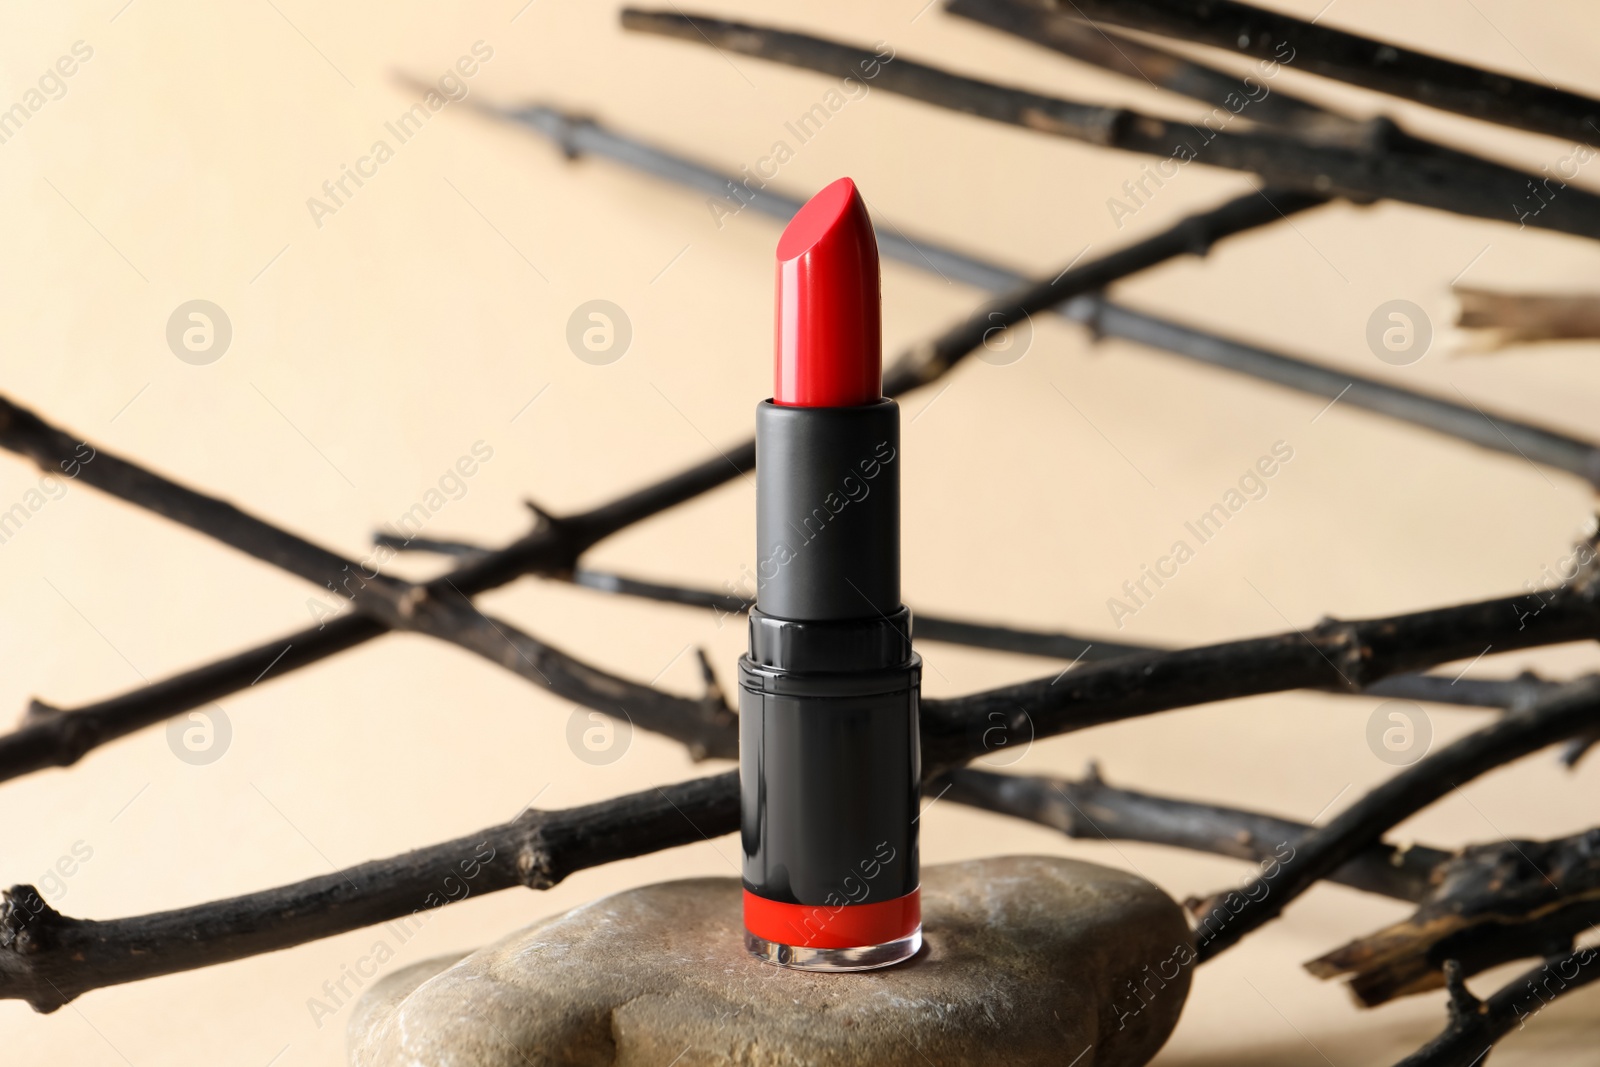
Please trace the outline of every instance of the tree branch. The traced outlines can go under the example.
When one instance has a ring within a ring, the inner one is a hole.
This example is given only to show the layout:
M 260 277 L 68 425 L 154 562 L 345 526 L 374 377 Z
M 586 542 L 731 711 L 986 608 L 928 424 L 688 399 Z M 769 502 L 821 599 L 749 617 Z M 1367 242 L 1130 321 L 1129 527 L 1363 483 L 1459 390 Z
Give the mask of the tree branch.
M 733 832 L 738 824 L 738 772 L 729 772 L 561 811 L 526 811 L 508 823 L 448 842 L 280 887 L 187 908 L 107 921 L 67 918 L 46 904 L 32 885 L 13 886 L 0 906 L 0 998 L 25 999 L 39 1012 L 49 1012 L 93 989 L 226 962 L 393 920 L 411 932 L 427 921 L 438 906 L 516 886 L 547 890 L 575 871 Z
M 545 687 L 558 696 L 614 716 L 623 715 L 637 727 L 661 733 L 685 744 L 693 755 L 733 757 L 737 752 L 737 718 L 722 702 L 681 697 L 610 674 L 477 609 L 467 595 L 449 582 L 417 584 L 381 574 L 378 560 L 351 561 L 218 499 L 198 492 L 98 448 L 89 463 L 76 459 L 81 442 L 0 396 L 0 446 L 26 456 L 47 472 L 77 464 L 77 480 L 211 537 L 231 547 L 347 597 L 355 609 L 387 628 L 420 632 L 467 649 Z M 45 715 L 42 721 L 61 721 L 58 715 Z
M 1294 844 L 1312 830 L 1312 826 L 1265 814 L 1116 788 L 1105 784 L 1094 765 L 1081 780 L 999 774 L 968 767 L 953 770 L 944 777 L 950 788 L 942 796 L 949 800 L 1049 826 L 1074 839 L 1135 841 L 1164 845 L 1257 862 L 1273 857 L 1275 845 Z M 1379 841 L 1330 874 L 1330 880 L 1368 892 L 1416 902 L 1429 896 L 1436 869 L 1451 858 L 1452 853 L 1423 845 L 1401 848 Z M 937 781 L 928 788 L 937 793 Z
M 1074 17 L 1058 9 L 1044 9 L 1009 0 L 946 0 L 944 8 L 948 13 L 974 21 L 1096 67 L 1223 109 L 1242 99 L 1250 102 L 1238 115 L 1249 122 L 1294 131 L 1311 137 L 1349 135 L 1356 121 L 1321 105 L 1275 88 L 1259 98 L 1242 77 Z M 1255 76 L 1258 87 L 1264 79 Z
M 1186 163 L 1190 161 L 1255 174 L 1272 186 L 1320 197 L 1343 197 L 1359 203 L 1390 199 L 1459 214 L 1600 238 L 1600 196 L 1569 186 L 1534 210 L 1519 214 L 1514 207 L 1543 176 L 1520 171 L 1452 149 L 1421 145 L 1385 118 L 1363 122 L 1358 138 L 1314 141 L 1264 127 L 1237 133 L 1162 119 L 1123 108 L 1085 104 L 982 81 L 896 57 L 890 60 L 871 51 L 817 37 L 707 17 L 626 8 L 621 16 L 625 27 L 770 60 L 840 78 L 867 79 L 875 87 L 971 115 L 1077 141 Z
M 1149 646 L 1123 644 L 1100 638 L 1089 639 L 1066 634 L 979 623 L 912 611 L 913 639 L 932 641 L 1057 659 L 1094 661 L 1154 650 Z M 755 601 L 734 594 L 655 581 L 580 567 L 559 578 L 581 587 L 605 593 L 711 610 L 720 622 L 725 617 L 746 615 Z M 405 539 L 381 532 L 374 535 L 374 543 L 396 549 L 429 552 L 462 559 L 473 559 L 485 549 L 459 540 Z
M 1600 832 L 1600 828 L 1555 841 L 1504 841 L 1470 847 L 1440 866 L 1434 882 L 1413 916 L 1366 937 L 1357 939 L 1306 964 L 1307 970 L 1323 980 L 1350 974 L 1349 989 L 1362 1004 L 1372 1007 L 1395 998 L 1435 989 L 1446 983 L 1441 969 L 1445 960 L 1456 960 L 1466 977 L 1519 958 L 1554 956 L 1570 949 L 1576 937 L 1600 922 Z
M 1073 0 L 1073 12 L 1106 23 L 1251 55 L 1264 60 L 1283 60 L 1279 47 L 1291 47 L 1296 68 L 1444 110 L 1522 130 L 1543 133 L 1581 143 L 1597 143 L 1600 102 L 1578 94 L 1493 71 L 1489 71 L 1230 0 Z M 1038 8 L 1056 9 L 1057 0 L 1023 0 Z
M 1141 653 L 1167 651 L 1153 646 L 1118 643 L 1104 638 L 981 623 L 912 611 L 913 641 L 933 641 L 1073 662 L 1098 662 Z M 1359 691 L 1363 694 L 1465 707 L 1502 708 L 1525 705 L 1559 688 L 1562 683 L 1546 680 L 1528 671 L 1510 679 L 1454 678 L 1423 674 L 1406 674 L 1383 678 Z M 711 610 L 718 619 L 745 614 L 754 603 L 742 596 L 664 583 L 579 567 L 560 578 L 579 586 L 601 592 Z M 416 539 L 409 541 L 379 532 L 373 541 L 401 550 L 425 551 L 463 559 L 473 558 L 487 550 L 463 541 Z
M 1359 690 L 1388 677 L 1478 655 L 1488 644 L 1502 652 L 1600 637 L 1600 576 L 1592 565 L 1573 582 L 1554 591 L 1361 621 L 1326 620 L 1311 629 L 1168 652 L 1143 653 L 1080 666 L 1074 670 L 956 698 L 923 700 L 924 766 L 953 765 L 984 754 L 983 737 L 1005 735 L 1012 744 L 1023 738 L 1046 737 L 1174 708 L 1291 689 Z
M 1320 364 L 1223 335 L 1218 335 L 1092 295 L 1069 302 L 1063 312 L 1101 335 L 1121 338 L 1220 368 L 1395 419 L 1491 451 L 1569 473 L 1600 490 L 1600 449 L 1593 442 L 1489 411 L 1475 404 L 1463 404 Z
M 1380 839 L 1391 828 L 1476 776 L 1593 727 L 1600 714 L 1600 675 L 1574 681 L 1532 707 L 1512 710 L 1495 722 L 1427 756 L 1374 789 L 1324 825 L 1301 838 L 1292 851 L 1237 891 L 1227 891 L 1190 904 L 1197 931 L 1199 960 L 1209 960 L 1273 918 L 1314 883 L 1334 872 Z
M 1582 987 L 1600 977 L 1600 949 L 1583 948 L 1550 958 L 1507 984 L 1487 1001 L 1481 1001 L 1466 988 L 1459 963 L 1448 961 L 1443 966 L 1450 994 L 1447 1028 L 1423 1048 L 1397 1063 L 1394 1067 L 1478 1067 L 1497 1041 L 1515 1029 L 1521 1029 L 1552 1000 Z
M 1099 291 L 1128 276 L 1186 254 L 1204 256 L 1219 240 L 1271 223 L 1325 203 L 1324 197 L 1277 190 L 1242 195 L 1211 209 L 1189 215 L 1161 232 L 1056 274 L 1050 280 L 1027 283 L 986 304 L 963 321 L 932 340 L 915 346 L 899 357 L 884 372 L 885 395 L 894 396 L 939 379 L 999 329 L 1019 324 L 1034 314 L 1046 312 L 1076 296 Z

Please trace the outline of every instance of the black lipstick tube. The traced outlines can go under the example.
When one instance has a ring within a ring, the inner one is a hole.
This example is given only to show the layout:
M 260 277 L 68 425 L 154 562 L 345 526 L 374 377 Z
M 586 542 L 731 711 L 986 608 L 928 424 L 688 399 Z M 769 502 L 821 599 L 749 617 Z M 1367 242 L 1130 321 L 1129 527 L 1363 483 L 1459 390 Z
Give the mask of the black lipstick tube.
M 911 651 L 909 611 L 900 603 L 900 455 L 898 406 L 890 399 L 848 407 L 804 407 L 762 402 L 757 410 L 758 593 L 750 618 L 749 653 L 740 659 L 741 836 L 747 949 L 758 957 L 784 966 L 815 970 L 859 970 L 889 965 L 915 955 L 921 944 L 917 826 L 920 773 L 918 730 L 920 659 Z

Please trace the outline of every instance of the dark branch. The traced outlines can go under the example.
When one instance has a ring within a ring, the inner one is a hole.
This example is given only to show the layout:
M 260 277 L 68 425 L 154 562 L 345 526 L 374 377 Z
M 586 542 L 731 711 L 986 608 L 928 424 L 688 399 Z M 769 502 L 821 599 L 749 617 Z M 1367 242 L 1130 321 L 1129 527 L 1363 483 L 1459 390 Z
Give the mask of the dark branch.
M 248 650 L 76 710 L 57 709 L 36 701 L 22 726 L 0 738 L 0 782 L 49 767 L 71 765 L 91 749 L 265 680 L 272 680 L 387 633 L 388 627 L 370 618 L 351 613 L 316 627 L 284 636 Z M 559 574 L 570 569 L 580 553 L 609 534 L 716 487 L 754 466 L 754 443 L 747 442 L 651 486 L 629 494 L 613 502 L 538 529 L 506 546 L 425 585 L 440 597 L 456 592 L 469 596 L 486 591 L 528 573 Z
M 983 737 L 999 731 L 1011 740 L 1054 735 L 1175 708 L 1290 689 L 1360 690 L 1388 677 L 1476 656 L 1490 644 L 1498 653 L 1600 637 L 1600 592 L 1593 567 L 1575 581 L 1554 591 L 1361 621 L 1327 620 L 1308 630 L 1168 652 L 1152 652 L 1081 665 L 1073 670 L 958 698 L 923 700 L 924 766 L 953 765 L 984 754 Z
M 871 51 L 812 36 L 700 16 L 624 9 L 623 27 L 763 58 L 841 78 L 870 78 L 873 86 L 963 113 L 1093 145 L 1255 174 L 1272 186 L 1318 197 L 1343 197 L 1358 203 L 1389 199 L 1480 218 L 1516 223 L 1594 238 L 1600 236 L 1600 197 L 1569 185 L 1551 200 L 1537 200 L 1531 210 L 1520 213 L 1513 207 L 1528 198 L 1529 183 L 1543 181 L 1543 175 L 1530 174 L 1459 151 L 1421 144 L 1384 118 L 1362 123 L 1356 138 L 1312 140 L 1264 127 L 1240 132 L 1165 120 L 1123 108 L 1085 104 L 977 80 L 897 57 L 890 60 Z
M 1152 646 L 1123 644 L 1103 638 L 980 623 L 912 611 L 913 640 L 938 642 L 1076 662 L 1097 662 L 1140 653 L 1166 651 Z M 1512 679 L 1472 679 L 1408 673 L 1382 679 L 1359 691 L 1363 694 L 1457 706 L 1499 708 L 1527 705 L 1561 685 L 1526 672 Z M 738 595 L 658 582 L 579 567 L 561 578 L 582 587 L 601 592 L 711 610 L 718 619 L 747 613 L 754 602 Z M 426 551 L 463 559 L 474 558 L 488 550 L 463 541 L 404 539 L 379 532 L 374 542 L 402 550 Z
M 1258 96 L 1265 79 L 1253 76 L 1254 88 L 1239 76 L 1111 30 L 1071 17 L 1069 13 L 1032 7 L 1009 0 L 947 0 L 945 10 L 1108 71 L 1223 109 L 1249 101 L 1239 115 L 1250 122 L 1292 130 L 1312 136 L 1349 133 L 1355 121 L 1323 106 L 1275 88 Z
M 1368 1006 L 1444 986 L 1443 962 L 1455 959 L 1466 977 L 1513 960 L 1557 955 L 1571 948 L 1576 937 L 1600 922 L 1600 830 L 1593 830 L 1556 841 L 1503 841 L 1471 847 L 1438 868 L 1434 884 L 1415 913 L 1403 921 L 1347 944 L 1305 965 L 1312 974 L 1325 979 L 1350 974 L 1349 988 L 1361 1003 Z
M 1467 990 L 1458 964 L 1449 960 L 1444 966 L 1450 994 L 1447 1028 L 1422 1049 L 1398 1062 L 1394 1067 L 1477 1067 L 1500 1038 L 1523 1026 L 1553 1000 L 1586 985 L 1600 977 L 1600 950 L 1590 947 L 1556 955 L 1513 980 L 1484 1002 Z
M 937 380 L 984 343 L 995 330 L 1019 324 L 1032 315 L 1045 312 L 1074 297 L 1098 291 L 1130 275 L 1184 255 L 1205 255 L 1219 240 L 1269 224 L 1326 202 L 1322 197 L 1277 190 L 1240 196 L 1209 210 L 1192 214 L 1157 234 L 1056 274 L 1051 280 L 1028 283 L 987 304 L 965 320 L 929 342 L 913 347 L 885 370 L 884 393 L 893 396 Z
M 1091 639 L 1065 634 L 972 622 L 912 611 L 913 639 L 939 642 L 1057 659 L 1097 661 L 1152 650 L 1149 646 L 1127 645 L 1100 638 Z M 562 577 L 576 585 L 600 592 L 710 610 L 719 619 L 747 614 L 755 601 L 735 594 L 659 582 L 579 567 Z M 374 536 L 375 543 L 403 550 L 430 552 L 463 559 L 473 558 L 484 549 L 466 542 L 416 539 L 409 541 L 381 532 Z
M 1273 857 L 1276 846 L 1295 844 L 1311 831 L 1311 826 L 1265 814 L 1109 787 L 1093 766 L 1082 780 L 1007 775 L 967 768 L 953 770 L 945 777 L 950 789 L 942 795 L 945 799 L 1041 823 L 1076 839 L 1140 841 L 1259 862 Z M 1416 902 L 1429 896 L 1435 870 L 1452 857 L 1451 853 L 1426 846 L 1397 847 L 1379 841 L 1330 875 L 1330 880 L 1368 892 Z M 928 790 L 939 793 L 936 782 Z
M 1136 654 L 1167 651 L 1151 646 L 1118 643 L 1108 639 L 960 620 L 912 611 L 913 638 L 1068 661 L 1099 662 Z M 1423 674 L 1405 674 L 1382 678 L 1359 691 L 1363 694 L 1457 706 L 1503 708 L 1526 705 L 1558 689 L 1562 683 L 1545 680 L 1527 671 L 1512 679 L 1484 679 L 1452 678 Z M 752 602 L 737 596 L 578 568 L 569 577 L 575 584 L 599 591 L 709 609 L 720 617 L 747 612 Z M 434 551 L 461 553 L 473 551 L 471 546 L 458 542 L 438 542 Z
M 1264 60 L 1284 60 L 1279 48 L 1288 46 L 1296 68 L 1444 110 L 1516 128 L 1591 144 L 1599 140 L 1600 102 L 1564 90 L 1433 56 L 1293 17 L 1225 0 L 1072 0 L 1071 11 L 1106 23 L 1248 54 Z M 1057 0 L 1028 0 L 1035 6 L 1055 10 Z
M 1483 679 L 1451 678 L 1430 674 L 1403 674 L 1386 678 L 1364 689 L 1365 694 L 1449 705 L 1489 708 L 1510 708 L 1527 706 L 1548 695 L 1552 695 L 1563 683 L 1544 679 L 1533 673 L 1524 671 L 1515 677 L 1507 679 Z
M 1191 905 L 1196 920 L 1198 953 L 1202 961 L 1211 959 L 1277 915 L 1299 895 L 1381 839 L 1388 830 L 1475 777 L 1593 727 L 1600 714 L 1600 675 L 1574 681 L 1530 708 L 1512 710 L 1492 724 L 1462 738 L 1405 769 L 1302 838 L 1285 857 L 1237 891 L 1228 891 Z
M 67 918 L 49 907 L 31 885 L 13 886 L 0 906 L 0 998 L 25 999 L 38 1011 L 50 1012 L 89 990 L 230 961 L 396 919 L 412 929 L 426 922 L 436 907 L 514 886 L 549 889 L 574 871 L 719 836 L 738 828 L 738 773 L 730 772 L 561 811 L 528 811 L 509 822 L 456 840 L 280 887 L 187 908 L 107 921 Z
M 1328 367 L 1230 337 L 1214 334 L 1092 295 L 1074 300 L 1064 312 L 1098 334 L 1121 338 L 1305 393 L 1402 421 L 1498 453 L 1523 459 L 1577 476 L 1596 488 L 1600 488 L 1600 447 L 1589 441 L 1491 412 L 1475 404 L 1463 404 L 1390 384 L 1381 380 Z
M 388 558 L 351 561 L 216 498 L 198 492 L 98 448 L 89 463 L 77 459 L 81 442 L 0 396 L 0 446 L 29 457 L 45 471 L 68 470 L 75 463 L 77 480 L 186 526 L 349 599 L 354 609 L 386 628 L 418 632 L 452 643 L 497 663 L 560 696 L 683 742 L 696 757 L 736 755 L 736 715 L 719 701 L 681 697 L 604 672 L 502 620 L 484 615 L 447 577 L 440 583 L 416 584 L 382 574 L 378 567 Z M 60 722 L 63 716 L 45 714 L 38 723 Z

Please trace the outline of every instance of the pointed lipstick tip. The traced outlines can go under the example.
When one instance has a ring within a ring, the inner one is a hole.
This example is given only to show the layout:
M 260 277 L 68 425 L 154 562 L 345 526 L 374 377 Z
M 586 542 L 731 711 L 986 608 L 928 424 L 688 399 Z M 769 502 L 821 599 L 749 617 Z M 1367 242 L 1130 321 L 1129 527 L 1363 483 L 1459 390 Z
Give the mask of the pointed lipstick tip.
M 780 238 L 777 248 L 777 260 L 782 261 L 793 260 L 810 251 L 829 234 L 848 220 L 853 208 L 859 203 L 864 214 L 865 206 L 853 181 L 842 176 L 809 199 L 789 222 Z
M 865 205 L 852 179 L 842 177 L 825 188 L 804 205 L 787 226 L 777 246 L 776 378 L 773 401 L 783 405 L 841 407 L 868 403 L 881 397 L 881 319 L 878 250 Z

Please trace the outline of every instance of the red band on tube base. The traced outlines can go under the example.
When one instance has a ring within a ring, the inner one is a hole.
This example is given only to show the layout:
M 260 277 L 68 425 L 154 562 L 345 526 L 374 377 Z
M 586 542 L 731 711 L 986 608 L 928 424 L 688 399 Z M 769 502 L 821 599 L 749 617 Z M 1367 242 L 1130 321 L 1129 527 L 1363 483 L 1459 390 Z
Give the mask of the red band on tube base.
M 834 949 L 864 947 L 889 943 L 911 935 L 920 925 L 920 889 L 891 900 L 865 904 L 836 906 L 791 904 L 769 900 L 744 890 L 744 926 L 748 932 L 768 941 L 794 947 Z

